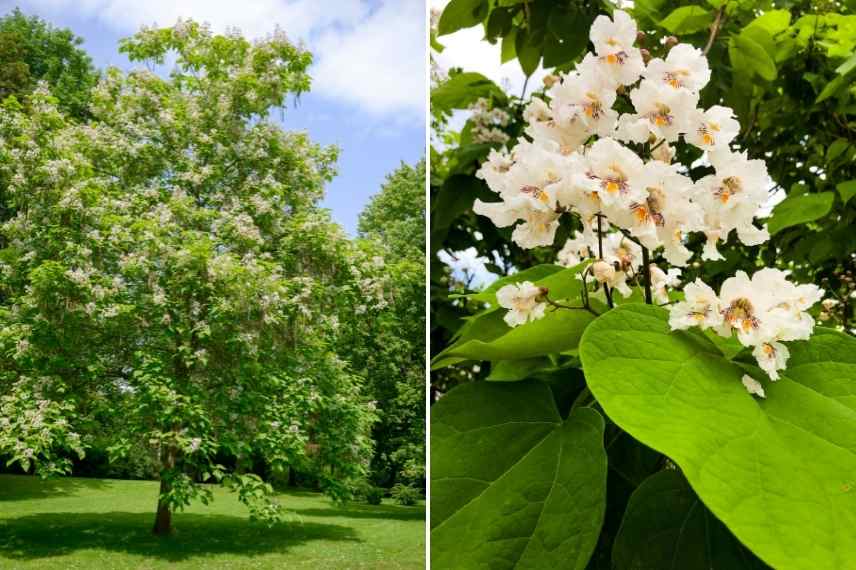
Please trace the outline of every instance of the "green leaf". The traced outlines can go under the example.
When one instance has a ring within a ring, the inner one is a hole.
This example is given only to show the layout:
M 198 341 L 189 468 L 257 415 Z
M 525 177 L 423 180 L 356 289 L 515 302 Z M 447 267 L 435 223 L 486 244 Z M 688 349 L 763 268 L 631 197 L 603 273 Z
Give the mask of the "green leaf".
M 764 79 L 768 81 L 772 81 L 776 78 L 777 74 L 775 63 L 770 55 L 764 47 L 748 34 L 741 33 L 736 36 L 732 37 L 733 47 L 740 53 L 751 69 Z
M 498 361 L 492 364 L 490 373 L 486 380 L 503 382 L 510 381 L 517 381 L 526 379 L 536 372 L 552 366 L 551 360 L 546 357 L 536 357 L 528 359 Z
M 740 543 L 729 531 L 701 502 L 680 472 L 676 470 L 664 470 L 650 476 L 634 491 L 628 503 L 619 532 L 613 545 L 613 560 L 616 570 L 678 568 L 682 570 L 746 570 L 768 568 Z
M 516 41 L 517 29 L 513 28 L 510 33 L 504 36 L 501 43 L 501 63 L 505 63 L 515 58 L 516 56 Z
M 830 192 L 820 192 L 822 193 L 806 194 L 787 198 L 776 206 L 768 223 L 768 230 L 772 236 L 786 228 L 816 220 L 829 212 L 834 202 L 834 194 Z
M 833 161 L 837 158 L 848 148 L 849 144 L 848 140 L 843 138 L 838 138 L 829 146 L 827 150 L 826 157 L 829 162 Z
M 840 196 L 843 203 L 846 204 L 854 196 L 856 196 L 856 180 L 852 180 L 843 182 L 836 185 L 836 188 Z
M 839 89 L 848 84 L 844 76 L 838 76 L 827 84 L 815 100 L 815 103 L 819 103 L 835 95 L 839 90 Z
M 788 29 L 791 19 L 791 15 L 788 10 L 780 9 L 778 10 L 771 10 L 766 12 L 749 23 L 745 29 L 754 28 L 760 28 L 767 32 L 771 37 Z
M 604 517 L 607 462 L 603 444 L 604 421 L 592 408 L 576 408 L 563 423 L 550 389 L 542 383 L 530 381 L 510 384 L 478 382 L 461 385 L 442 397 L 431 411 L 431 428 L 431 550 L 433 568 L 585 568 L 596 543 Z
M 856 552 L 856 452 L 856 339 L 819 327 L 810 341 L 789 343 L 791 354 L 788 368 L 778 383 L 765 382 L 766 400 L 751 397 L 740 382 L 745 368 L 727 360 L 700 335 L 669 331 L 667 310 L 647 305 L 624 305 L 599 317 L 585 333 L 579 350 L 589 388 L 612 421 L 642 443 L 670 457 L 683 471 L 690 484 L 711 511 L 748 547 L 768 564 L 780 570 L 809 570 L 844 567 Z
M 836 69 L 836 73 L 840 75 L 845 75 L 851 71 L 856 67 L 856 53 L 854 53 L 843 63 Z
M 438 25 L 438 34 L 442 36 L 459 30 L 477 25 L 484 19 L 487 14 L 488 6 L 487 0 L 451 0 L 442 13 Z
M 711 24 L 713 20 L 713 13 L 698 6 L 682 6 L 672 11 L 667 17 L 660 21 L 660 25 L 671 33 L 678 35 L 691 34 L 708 28 Z
M 548 310 L 546 316 L 536 321 L 513 328 L 505 327 L 505 332 L 497 337 L 485 339 L 479 338 L 466 339 L 462 338 L 436 356 L 432 364 L 432 369 L 437 369 L 467 360 L 512 360 L 530 358 L 566 351 L 576 347 L 585 328 L 594 320 L 594 316 L 586 310 L 557 309 L 552 311 Z M 501 321 L 505 310 L 494 310 L 474 321 L 471 330 L 476 331 L 482 326 L 484 320 Z M 491 329 L 491 336 L 495 333 L 495 329 Z M 485 331 L 490 328 L 484 325 Z
M 543 40 L 541 36 L 536 36 L 526 33 L 522 30 L 518 30 L 515 43 L 515 47 L 518 60 L 523 71 L 526 76 L 531 76 L 538 67 L 541 58 L 543 47 Z
M 481 74 L 473 72 L 466 72 L 453 75 L 447 80 L 431 91 L 431 99 L 432 107 L 448 110 L 455 109 L 464 109 L 480 98 L 488 98 L 492 97 L 500 103 L 504 103 L 506 99 L 504 92 L 492 81 Z

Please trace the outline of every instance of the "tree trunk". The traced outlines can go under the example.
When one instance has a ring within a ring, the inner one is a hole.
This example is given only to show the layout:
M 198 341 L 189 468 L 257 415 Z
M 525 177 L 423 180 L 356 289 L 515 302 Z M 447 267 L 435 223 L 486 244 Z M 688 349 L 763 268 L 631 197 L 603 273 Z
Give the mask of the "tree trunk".
M 156 517 L 153 529 L 153 533 L 158 536 L 169 536 L 172 532 L 172 513 L 168 504 L 162 501 L 161 496 L 169 491 L 169 485 L 165 480 L 161 480 Z
M 171 484 L 164 477 L 164 471 L 171 470 L 175 467 L 176 453 L 176 449 L 171 445 L 162 448 L 161 459 L 162 467 L 157 509 L 155 523 L 153 529 L 153 533 L 158 536 L 169 536 L 172 532 L 172 514 L 170 506 L 162 497 L 171 490 Z

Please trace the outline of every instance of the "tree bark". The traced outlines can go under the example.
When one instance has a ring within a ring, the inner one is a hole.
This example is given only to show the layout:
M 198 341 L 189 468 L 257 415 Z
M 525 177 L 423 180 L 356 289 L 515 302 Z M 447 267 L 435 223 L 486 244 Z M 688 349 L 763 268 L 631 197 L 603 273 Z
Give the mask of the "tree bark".
M 171 485 L 164 477 L 163 472 L 174 468 L 175 464 L 176 454 L 175 448 L 170 445 L 163 449 L 161 456 L 162 467 L 157 509 L 153 532 L 156 536 L 167 536 L 172 534 L 172 514 L 170 506 L 162 497 L 171 490 Z
M 172 534 L 172 513 L 169 505 L 162 500 L 161 496 L 169 491 L 170 487 L 168 482 L 162 479 L 160 483 L 160 487 L 158 503 L 155 521 L 153 529 L 153 533 L 158 536 L 167 536 Z

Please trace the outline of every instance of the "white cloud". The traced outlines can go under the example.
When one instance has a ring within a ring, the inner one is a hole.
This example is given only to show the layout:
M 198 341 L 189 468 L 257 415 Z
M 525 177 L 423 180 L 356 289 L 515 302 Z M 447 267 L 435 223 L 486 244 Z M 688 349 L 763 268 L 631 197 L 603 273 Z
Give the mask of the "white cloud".
M 484 30 L 482 26 L 474 26 L 438 38 L 439 43 L 444 46 L 444 50 L 434 56 L 436 63 L 443 68 L 460 67 L 466 71 L 479 72 L 503 87 L 509 94 L 521 95 L 526 78 L 516 59 L 502 65 L 501 61 L 500 42 L 493 45 L 484 40 Z M 527 88 L 527 92 L 540 88 L 542 79 L 547 73 L 539 66 L 530 78 Z M 449 0 L 431 0 L 432 9 L 442 10 Z
M 144 25 L 170 26 L 180 17 L 209 23 L 216 32 L 238 27 L 247 37 L 262 37 L 272 32 L 277 25 L 283 29 L 295 40 L 304 40 L 315 56 L 313 70 L 313 91 L 331 99 L 343 101 L 373 115 L 398 119 L 403 114 L 423 122 L 425 101 L 425 10 L 422 0 L 220 0 L 19 0 L 22 7 L 35 8 L 40 15 L 68 12 L 97 21 L 121 34 L 131 34 Z
M 314 72 L 316 91 L 331 97 L 341 96 L 374 114 L 403 113 L 407 119 L 424 122 L 426 79 L 426 18 L 424 0 L 398 0 L 386 2 L 362 22 L 343 33 L 331 31 L 320 37 L 316 44 L 319 60 Z

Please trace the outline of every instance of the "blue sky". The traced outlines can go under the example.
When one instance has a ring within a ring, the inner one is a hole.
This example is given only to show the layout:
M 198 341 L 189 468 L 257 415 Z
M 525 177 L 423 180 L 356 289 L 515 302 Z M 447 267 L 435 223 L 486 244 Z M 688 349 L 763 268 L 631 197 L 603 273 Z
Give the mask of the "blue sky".
M 248 37 L 262 37 L 279 25 L 294 41 L 303 40 L 315 56 L 312 91 L 302 95 L 296 107 L 291 105 L 285 110 L 284 125 L 286 129 L 307 130 L 316 142 L 340 146 L 339 176 L 328 186 L 324 206 L 330 208 L 334 219 L 354 235 L 358 215 L 373 193 L 378 191 L 386 176 L 403 161 L 413 163 L 425 154 L 425 0 L 8 0 L 0 0 L 0 14 L 19 6 L 26 14 L 35 14 L 57 26 L 66 27 L 84 39 L 84 46 L 98 67 L 115 66 L 128 70 L 132 64 L 117 51 L 118 40 L 145 25 L 171 26 L 180 16 L 210 23 L 215 32 L 236 26 Z

